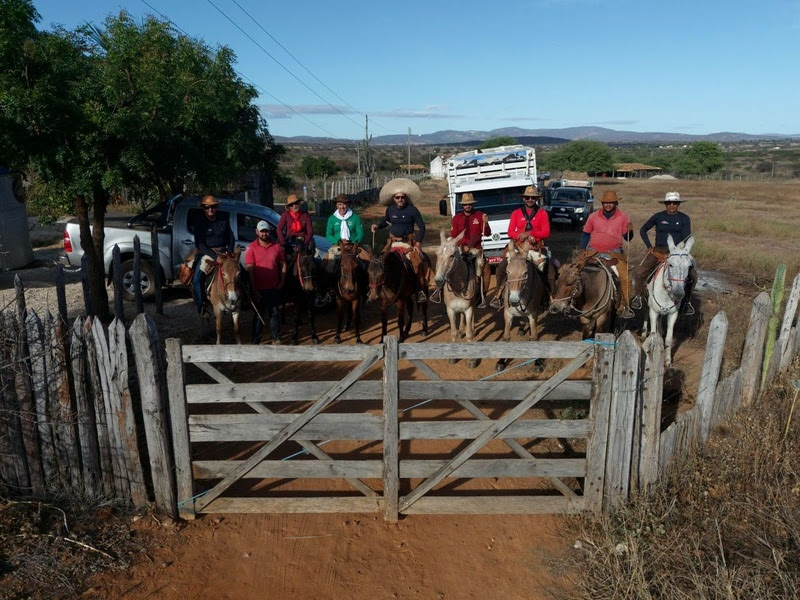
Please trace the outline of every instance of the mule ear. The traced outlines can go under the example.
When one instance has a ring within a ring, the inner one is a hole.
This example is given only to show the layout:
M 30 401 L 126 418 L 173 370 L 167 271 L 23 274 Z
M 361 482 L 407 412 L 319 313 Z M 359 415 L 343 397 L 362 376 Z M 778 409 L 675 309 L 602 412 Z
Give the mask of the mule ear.
M 241 255 L 242 247 L 238 245 L 234 251 L 234 257 L 238 259 Z
M 447 237 L 444 230 L 442 229 L 440 229 L 440 238 L 441 244 L 444 244 L 446 241 Z
M 670 253 L 674 252 L 676 247 L 676 246 L 671 235 L 672 234 L 668 234 L 667 240 L 668 246 Z
M 507 251 L 510 256 L 513 253 L 515 249 L 514 244 L 515 246 L 515 240 L 511 239 L 510 239 L 507 245 Z
M 523 244 L 523 245 L 522 249 L 524 254 L 527 255 L 531 248 L 530 238 L 526 238 Z
M 454 239 L 454 242 L 457 244 L 464 236 L 466 232 L 466 230 L 462 230 Z
M 690 253 L 695 241 L 694 237 L 690 235 L 685 241 L 684 243 L 684 247 L 687 253 Z

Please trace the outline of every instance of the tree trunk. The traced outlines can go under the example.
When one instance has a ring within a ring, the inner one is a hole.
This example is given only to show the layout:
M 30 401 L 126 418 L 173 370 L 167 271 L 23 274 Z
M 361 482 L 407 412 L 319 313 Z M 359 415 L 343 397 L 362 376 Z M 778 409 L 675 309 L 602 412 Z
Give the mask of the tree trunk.
M 79 222 L 81 246 L 88 259 L 89 271 L 88 275 L 90 293 L 97 316 L 104 322 L 110 322 L 111 317 L 105 280 L 104 266 L 102 256 L 104 237 L 104 226 L 107 197 L 95 194 L 93 200 L 93 219 L 90 226 L 88 204 L 85 196 L 78 196 L 75 200 L 76 215 Z

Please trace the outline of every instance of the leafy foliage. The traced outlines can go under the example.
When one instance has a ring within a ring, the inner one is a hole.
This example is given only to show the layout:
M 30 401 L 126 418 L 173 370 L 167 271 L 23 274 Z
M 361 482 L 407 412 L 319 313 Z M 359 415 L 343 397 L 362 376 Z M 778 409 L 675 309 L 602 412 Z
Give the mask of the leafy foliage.
M 490 138 L 481 143 L 478 147 L 478 149 L 484 149 L 502 146 L 514 145 L 517 144 L 517 140 L 513 137 L 509 136 L 499 136 Z
M 326 156 L 312 156 L 308 155 L 303 157 L 298 171 L 302 175 L 309 179 L 327 177 L 333 175 L 339 171 L 339 168 L 333 160 Z
M 612 171 L 614 164 L 614 158 L 612 150 L 604 143 L 587 140 L 577 140 L 566 144 L 544 158 L 542 168 L 553 170 L 569 170 L 587 172 L 591 174 Z
M 688 174 L 701 174 L 712 173 L 720 170 L 725 164 L 723 153 L 719 145 L 713 142 L 701 141 L 692 143 L 676 160 L 674 166 L 675 170 L 681 173 Z

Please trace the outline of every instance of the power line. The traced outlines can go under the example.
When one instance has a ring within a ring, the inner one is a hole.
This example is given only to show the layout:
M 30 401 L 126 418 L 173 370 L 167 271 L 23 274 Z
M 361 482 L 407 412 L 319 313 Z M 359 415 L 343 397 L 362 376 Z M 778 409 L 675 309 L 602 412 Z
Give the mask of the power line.
M 335 135 L 317 123 L 308 118 L 304 115 L 293 108 L 244 75 L 236 71 L 239 76 L 249 82 L 251 85 L 265 94 L 315 127 L 319 129 L 335 140 L 341 138 Z M 166 15 L 154 7 L 145 0 L 140 1 L 153 11 L 187 37 L 194 38 L 182 29 L 172 20 Z
M 276 38 L 268 31 L 243 7 L 235 0 L 231 0 L 249 19 L 271 39 L 313 78 L 328 91 L 348 107 L 363 117 L 367 116 L 362 112 L 344 99 L 317 77 L 313 72 Z M 384 127 L 373 120 L 373 125 L 377 125 L 383 129 L 392 133 L 400 133 Z

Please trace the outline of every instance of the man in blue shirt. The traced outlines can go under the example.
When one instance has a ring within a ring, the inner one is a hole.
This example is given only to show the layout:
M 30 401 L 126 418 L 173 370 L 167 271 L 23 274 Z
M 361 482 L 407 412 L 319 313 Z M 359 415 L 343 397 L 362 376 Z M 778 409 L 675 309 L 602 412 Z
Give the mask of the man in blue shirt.
M 213 195 L 207 195 L 198 203 L 203 210 L 203 217 L 198 219 L 194 225 L 194 234 L 196 251 L 194 263 L 193 294 L 199 315 L 202 314 L 206 297 L 206 274 L 202 267 L 202 260 L 205 255 L 215 261 L 219 253 L 232 253 L 234 248 L 235 240 L 228 218 L 217 218 L 217 211 L 219 203 Z

